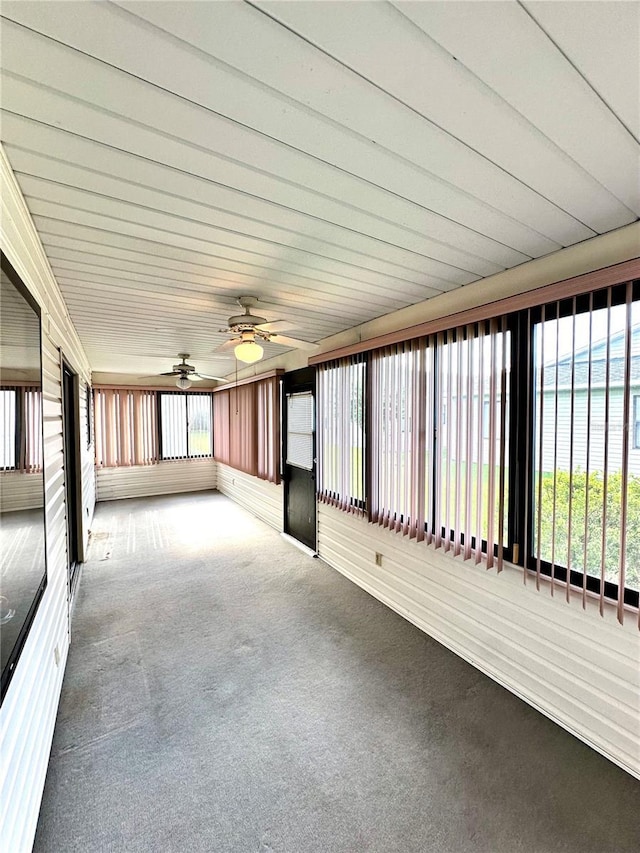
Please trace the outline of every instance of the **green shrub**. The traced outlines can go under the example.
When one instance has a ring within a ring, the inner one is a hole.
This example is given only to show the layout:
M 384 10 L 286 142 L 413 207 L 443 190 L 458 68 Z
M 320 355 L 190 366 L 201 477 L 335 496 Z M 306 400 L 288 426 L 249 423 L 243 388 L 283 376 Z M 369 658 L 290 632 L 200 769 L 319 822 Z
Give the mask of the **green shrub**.
M 554 500 L 554 473 L 543 473 L 542 486 L 540 528 L 541 558 L 551 561 L 552 551 L 556 565 L 567 565 L 568 556 L 569 512 L 571 508 L 571 568 L 600 577 L 603 534 L 603 526 L 606 532 L 605 543 L 605 578 L 617 584 L 619 568 L 621 521 L 622 473 L 610 473 L 607 480 L 606 521 L 604 517 L 604 472 L 591 472 L 587 480 L 586 472 L 578 470 L 573 473 L 570 491 L 570 474 L 564 471 L 556 471 Z M 629 476 L 627 487 L 626 549 L 626 586 L 637 588 L 640 584 L 640 476 Z M 555 528 L 555 543 L 551 542 Z M 536 482 L 536 502 L 538 497 Z

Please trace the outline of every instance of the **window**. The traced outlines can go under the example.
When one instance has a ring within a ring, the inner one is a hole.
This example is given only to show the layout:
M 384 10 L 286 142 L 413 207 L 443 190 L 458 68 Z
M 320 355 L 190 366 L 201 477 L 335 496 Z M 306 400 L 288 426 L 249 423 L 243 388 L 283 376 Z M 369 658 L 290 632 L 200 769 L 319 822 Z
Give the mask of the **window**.
M 2 445 L 0 448 L 0 468 L 4 470 L 16 469 L 16 442 L 17 432 L 16 409 L 16 401 L 17 393 L 15 389 L 0 389 L 0 420 L 2 424 Z
M 212 456 L 212 398 L 210 394 L 192 393 L 188 394 L 174 393 L 160 393 L 161 459 L 166 460 L 205 457 Z
M 506 558 L 535 573 L 537 586 L 546 575 L 552 595 L 560 582 L 568 599 L 571 588 L 599 596 L 601 613 L 605 599 L 616 601 L 621 622 L 624 605 L 638 606 L 640 583 L 640 290 L 640 281 L 623 282 L 589 293 L 578 278 L 553 289 L 565 295 L 559 301 L 527 307 L 491 318 L 492 306 L 465 315 L 466 324 L 444 330 L 437 319 L 420 327 L 429 334 L 319 365 L 319 498 L 349 511 L 357 498 L 371 522 L 419 539 L 458 556 L 501 569 Z M 352 374 L 356 362 L 368 380 L 357 421 L 365 429 L 355 430 L 351 403 L 357 383 Z M 361 443 L 366 476 L 354 484 L 352 459 Z
M 94 393 L 94 444 L 96 468 L 153 464 L 158 461 L 157 404 L 155 391 L 121 389 L 95 388 Z
M 314 401 L 312 392 L 304 392 L 294 393 L 287 395 L 287 464 L 308 470 L 312 470 L 314 466 Z
M 433 453 L 431 442 L 427 443 L 427 435 L 433 436 L 431 421 L 433 414 L 433 341 L 422 338 L 372 352 L 370 361 L 371 379 L 370 423 L 370 520 L 420 540 L 425 539 L 425 524 L 429 518 L 429 540 L 430 536 L 431 472 Z
M 619 583 L 636 593 L 640 586 L 640 458 L 632 453 L 638 430 L 636 404 L 633 424 L 631 418 L 632 390 L 640 389 L 640 303 L 632 300 L 632 284 L 589 296 L 587 300 L 572 300 L 543 307 L 533 319 L 533 342 L 535 370 L 532 563 L 538 571 L 565 582 L 568 571 L 573 583 L 600 594 L 602 602 L 605 596 L 616 597 Z
M 435 445 L 435 488 L 434 503 L 436 544 L 470 559 L 473 551 L 477 563 L 484 552 L 487 556 L 487 566 L 491 567 L 496 555 L 500 570 L 507 536 L 509 457 L 509 403 L 511 340 L 505 321 L 496 320 L 453 329 L 437 336 L 437 427 Z M 448 410 L 449 418 L 443 416 Z
M 0 514 L 0 701 L 4 701 L 8 688 L 17 669 L 47 585 L 47 555 L 45 545 L 45 494 L 43 470 L 41 320 L 40 309 L 3 253 L 0 259 L 0 426 L 0 491 L 2 495 Z
M 321 501 L 354 511 L 361 511 L 364 506 L 364 395 L 366 366 L 362 355 L 323 364 L 318 375 L 317 395 L 318 409 L 317 423 L 318 437 L 318 493 Z
M 2 441 L 0 445 L 0 470 L 17 470 L 29 473 L 38 473 L 42 471 L 43 458 L 42 447 L 42 421 L 41 392 L 40 387 L 22 386 L 0 388 L 0 421 L 2 428 Z

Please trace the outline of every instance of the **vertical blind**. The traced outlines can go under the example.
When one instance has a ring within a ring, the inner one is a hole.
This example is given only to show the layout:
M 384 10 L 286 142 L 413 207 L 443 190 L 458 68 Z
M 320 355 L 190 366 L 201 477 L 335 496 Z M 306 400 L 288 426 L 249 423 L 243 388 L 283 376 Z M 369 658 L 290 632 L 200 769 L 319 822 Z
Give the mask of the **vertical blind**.
M 427 519 L 427 471 L 432 455 L 431 446 L 427 447 L 427 425 L 432 417 L 432 393 L 433 357 L 429 339 L 421 338 L 381 349 L 372 353 L 370 364 L 370 435 L 371 451 L 370 520 L 421 541 L 425 538 Z M 428 529 L 428 542 L 432 536 Z
M 220 391 L 214 394 L 213 405 L 213 430 L 214 458 L 218 461 L 224 464 L 230 465 L 230 395 L 228 391 Z
M 167 393 L 161 395 L 160 400 L 161 407 L 160 411 L 161 419 L 161 452 L 163 460 L 182 459 L 188 457 L 187 408 L 187 395 Z
M 317 382 L 317 462 L 318 496 L 321 501 L 337 506 L 344 510 L 360 514 L 364 511 L 365 427 L 365 411 L 364 404 L 366 371 L 365 356 L 361 354 L 320 365 L 318 369 Z
M 319 499 L 351 512 L 360 488 L 354 458 L 356 424 L 363 423 L 367 442 L 361 503 L 371 522 L 438 547 L 462 559 L 501 569 L 507 557 L 535 572 L 537 587 L 546 576 L 552 596 L 560 586 L 568 601 L 573 587 L 581 590 L 583 607 L 589 595 L 597 595 L 601 614 L 607 600 L 614 601 L 620 622 L 627 607 L 638 608 L 640 585 L 640 281 L 635 280 L 584 293 L 558 288 L 556 302 L 525 307 L 512 314 L 480 320 L 318 365 L 319 422 L 318 427 Z M 358 397 L 359 365 L 367 376 L 364 415 L 354 417 L 353 399 Z
M 120 389 L 106 389 L 94 388 L 94 401 L 95 459 L 97 468 L 152 464 L 158 462 L 158 442 L 156 391 Z
M 2 433 L 2 440 L 0 448 L 0 467 L 4 470 L 11 470 L 16 468 L 16 461 L 17 399 L 17 388 L 7 386 L 0 388 L 0 413 Z
M 257 434 L 258 464 L 257 477 L 275 483 L 280 483 L 280 450 L 281 442 L 280 419 L 280 383 L 276 376 L 256 382 L 257 398 Z
M 601 614 L 606 598 L 617 598 L 618 620 L 623 620 L 625 587 L 636 592 L 640 589 L 640 449 L 634 442 L 632 394 L 640 394 L 640 302 L 634 300 L 634 286 L 631 281 L 622 287 L 612 287 L 584 299 L 558 302 L 529 313 L 531 336 L 528 346 L 533 348 L 534 389 L 533 482 L 527 485 L 533 496 L 533 522 L 531 552 L 538 587 L 543 573 L 551 576 L 550 592 L 554 595 L 560 580 L 568 600 L 571 584 L 581 586 L 583 607 L 589 593 L 597 589 Z
M 486 566 L 501 571 L 504 559 L 508 473 L 508 397 L 510 366 L 510 338 L 505 318 L 457 328 L 437 335 L 438 366 L 436 385 L 438 389 L 437 401 L 435 523 L 435 545 L 469 560 L 473 556 L 478 563 L 486 553 Z
M 506 512 L 509 474 L 508 401 L 510 382 L 511 337 L 504 320 L 490 320 L 381 348 L 369 354 L 367 406 L 362 405 L 366 358 L 363 354 L 320 365 L 318 378 L 319 422 L 319 498 L 350 512 L 364 505 L 362 452 L 366 433 L 369 441 L 368 512 L 370 521 L 467 559 L 486 560 L 486 566 L 502 570 L 508 525 Z M 368 417 L 368 430 L 364 430 L 365 410 Z
M 192 458 L 208 457 L 212 455 L 212 396 L 208 393 L 190 393 L 160 392 L 161 454 L 163 460 L 174 460 Z
M 42 471 L 43 463 L 42 422 L 42 393 L 39 386 L 3 386 L 0 390 L 0 423 L 2 431 L 2 438 L 0 444 L 0 469 L 9 470 L 17 470 L 27 473 L 38 473 Z
M 43 465 L 42 399 L 42 392 L 39 386 L 23 387 L 22 392 L 23 430 L 20 439 L 20 469 L 28 473 L 38 473 L 42 471 Z
M 274 483 L 280 483 L 280 388 L 278 375 L 219 391 L 214 394 L 214 455 L 216 460 L 249 474 Z

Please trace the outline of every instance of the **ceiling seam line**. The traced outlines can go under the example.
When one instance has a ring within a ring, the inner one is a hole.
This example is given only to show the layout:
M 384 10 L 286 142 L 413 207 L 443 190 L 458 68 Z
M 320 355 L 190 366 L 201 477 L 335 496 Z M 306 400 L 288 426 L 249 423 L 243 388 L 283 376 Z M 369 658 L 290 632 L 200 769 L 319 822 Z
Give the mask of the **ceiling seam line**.
M 150 282 L 128 277 L 145 275 L 144 271 L 129 270 L 111 265 L 106 265 L 87 263 L 85 265 L 83 261 L 60 257 L 52 254 L 48 254 L 50 261 L 56 261 L 56 267 L 59 269 L 64 269 L 70 272 L 87 275 L 102 276 L 106 278 L 112 278 L 117 281 L 127 279 L 140 285 L 153 284 L 156 286 L 154 282 Z M 206 287 L 206 282 L 195 282 L 180 278 L 184 282 L 186 286 L 178 289 L 187 292 L 207 294 L 216 298 L 211 293 L 211 289 Z M 121 276 L 113 276 L 106 273 L 98 272 L 91 270 L 74 269 L 76 268 L 61 265 L 69 263 L 95 267 L 99 270 L 114 270 L 124 274 Z M 307 288 L 307 293 L 317 295 L 319 299 L 328 294 L 323 290 Z M 347 302 L 361 303 L 361 299 L 357 297 L 358 290 L 349 288 L 354 295 L 353 297 L 347 297 Z M 155 276 L 163 282 L 174 282 L 178 276 L 162 276 Z M 383 302 L 381 302 L 375 295 L 371 302 L 377 304 L 380 308 L 385 307 Z M 225 297 L 232 298 L 235 291 L 229 291 L 229 294 L 225 294 Z M 159 283 L 158 287 L 164 287 L 165 285 Z M 389 303 L 393 305 L 393 300 L 389 299 Z M 334 285 L 339 290 L 341 285 Z M 154 269 L 162 269 L 162 267 L 154 267 Z M 149 278 L 155 277 L 149 273 Z M 208 277 L 203 275 L 202 278 L 205 279 Z M 342 293 L 334 295 L 340 295 L 342 299 Z M 219 292 L 223 289 L 219 287 Z
M 579 76 L 637 144 L 640 144 L 640 140 L 605 99 L 559 44 L 551 35 L 528 8 L 522 0 L 515 0 L 534 23 L 542 32 Z M 627 207 L 619 198 L 620 203 Z M 612 195 L 617 198 L 613 192 Z
M 146 205 L 142 205 L 136 202 L 132 202 L 92 191 L 86 190 L 58 181 L 41 177 L 18 171 L 15 174 L 25 177 L 35 178 L 37 180 L 60 187 L 75 190 L 85 195 L 119 203 L 147 212 L 158 213 L 162 216 L 175 219 L 188 225 L 198 225 L 238 236 L 276 247 L 279 249 L 285 249 L 314 257 L 322 258 L 324 260 L 333 260 L 339 263 L 358 269 L 364 269 L 377 274 L 383 274 L 376 270 L 373 270 L 359 264 L 330 257 L 319 253 L 299 248 L 275 241 L 249 235 L 229 229 L 219 225 L 213 225 L 204 221 L 187 217 L 173 213 L 167 213 L 163 211 L 159 211 Z M 387 264 L 400 269 L 410 271 L 421 274 L 426 274 L 419 270 L 413 270 L 400 264 L 390 261 L 385 261 L 355 250 L 341 249 L 344 251 L 353 253 L 383 264 Z M 53 204 L 60 204 L 60 202 L 40 198 L 41 201 L 48 201 Z M 443 281 L 448 280 L 434 275 L 433 278 Z M 404 280 L 399 276 L 390 274 L 390 277 Z M 76 208 L 88 212 L 93 212 L 82 208 Z M 229 246 L 229 248 L 237 248 L 235 247 Z M 38 196 L 30 196 L 36 198 Z
M 79 164 L 73 162 L 71 166 L 89 173 L 121 182 L 131 187 L 136 187 L 153 192 L 159 193 L 167 197 L 198 205 L 212 211 L 240 218 L 248 222 L 282 230 L 296 237 L 309 236 L 285 226 L 271 224 L 267 221 L 244 215 L 225 208 L 218 207 L 201 201 L 196 202 L 189 198 L 176 193 L 160 190 L 150 185 L 137 182 Z M 303 213 L 297 214 L 345 231 L 347 233 L 359 236 L 366 239 L 374 241 L 382 245 L 422 258 L 468 273 L 476 274 L 477 271 L 461 267 L 457 264 L 410 249 L 350 228 L 333 223 L 320 217 L 311 216 Z M 65 165 L 70 165 L 59 158 L 17 145 L 8 142 L 7 147 L 36 155 L 48 160 Z M 319 237 L 312 237 L 314 240 L 336 248 L 347 248 Z M 477 258 L 500 268 L 498 272 L 504 270 L 505 266 L 484 258 Z M 51 180 L 20 169 L 18 173 L 45 180 Z M 86 190 L 73 184 L 62 183 L 62 185 L 93 193 L 93 190 Z M 245 232 L 237 231 L 230 229 L 231 233 L 245 234 Z M 348 249 L 359 253 L 360 250 Z M 456 250 L 466 254 L 464 250 Z M 257 240 L 253 235 L 246 234 Z M 95 195 L 103 196 L 100 192 Z M 455 250 L 455 246 L 449 247 Z M 216 224 L 218 228 L 223 227 Z M 399 264 L 402 268 L 404 265 Z
M 392 192 L 377 184 L 337 165 L 257 129 L 186 97 L 86 52 L 44 34 L 32 28 L 8 19 L 13 23 L 43 38 L 51 41 L 151 87 L 214 115 L 222 119 L 263 137 L 278 145 L 308 157 L 350 176 L 364 181 L 385 191 Z M 490 209 L 537 235 L 564 248 L 558 241 L 488 203 L 391 150 L 384 147 L 385 152 L 392 158 L 405 163 L 409 168 L 427 175 L 437 182 L 452 188 L 459 193 L 473 199 L 477 204 Z M 514 180 L 565 215 L 587 228 L 595 234 L 594 230 L 516 178 Z M 363 136 L 338 125 L 342 129 L 355 135 L 370 146 L 372 142 Z M 325 123 L 337 123 L 317 113 Z M 384 146 L 373 146 L 377 151 Z M 298 108 L 303 108 L 298 102 L 294 102 Z M 497 170 L 504 171 L 500 167 L 496 165 Z
M 414 251 L 330 220 L 306 212 L 221 182 L 196 173 L 193 173 L 131 151 L 70 131 L 10 110 L 4 110 L 6 113 L 63 133 L 99 146 L 174 172 L 238 194 L 298 215 L 342 229 L 350 233 L 357 234 L 400 249 L 418 254 Z M 440 245 L 477 259 L 500 266 L 498 262 L 484 256 L 473 253 L 440 239 L 350 205 L 344 205 L 338 200 L 310 190 L 304 190 L 319 196 L 329 199 L 335 204 L 340 205 L 348 209 L 355 210 L 380 222 L 385 223 L 411 234 L 428 239 Z M 533 257 L 522 251 L 494 239 L 462 224 L 444 217 L 437 213 L 429 211 L 433 215 L 482 237 L 487 240 L 524 256 L 529 260 Z M 5 146 L 14 148 L 61 163 L 66 163 L 59 158 L 18 144 L 5 142 Z M 112 177 L 113 175 L 75 163 L 73 165 L 92 173 Z M 138 184 L 128 179 L 117 178 L 133 186 L 141 186 L 152 189 L 148 184 Z
M 59 262 L 54 265 L 59 270 L 63 270 L 69 273 L 73 273 L 77 275 L 92 276 L 105 279 L 112 279 L 116 282 L 127 281 L 138 285 L 140 289 L 149 292 L 150 286 L 164 288 L 169 286 L 135 278 L 136 275 L 144 275 L 144 273 L 136 273 L 135 271 L 121 270 L 124 275 L 111 275 L 107 273 L 88 270 L 80 270 L 72 267 L 64 266 L 65 263 L 75 263 L 67 259 L 52 258 Z M 199 290 L 188 287 L 176 289 L 194 294 L 194 299 L 196 294 L 200 294 L 207 295 L 214 299 L 217 299 L 209 290 L 205 289 Z M 361 300 L 355 296 L 346 298 L 347 303 L 354 303 L 354 308 L 361 304 Z M 394 304 L 395 300 L 389 298 L 386 306 L 376 299 L 375 304 L 382 309 Z M 308 290 L 307 293 L 316 295 L 320 299 L 327 294 L 319 290 Z M 323 314 L 318 317 L 316 321 L 322 321 Z M 229 293 L 228 298 L 233 298 L 234 292 Z M 110 285 L 116 289 L 120 289 L 116 284 Z M 171 282 L 171 279 L 163 278 L 163 281 Z M 72 280 L 82 281 L 83 279 L 76 278 Z M 337 293 L 330 295 L 340 296 L 342 295 Z M 295 294 L 292 290 L 290 295 L 295 296 Z M 107 269 L 103 267 L 99 267 L 100 270 Z M 340 317 L 339 312 L 335 316 Z M 336 307 L 335 311 L 340 311 Z M 285 292 L 290 293 L 283 288 Z M 326 316 L 334 316 L 327 314 Z
M 60 218 L 56 218 L 42 214 L 34 214 L 34 218 L 39 219 L 45 219 L 54 222 L 59 222 L 76 225 L 80 224 L 80 227 L 107 234 L 111 234 L 135 241 L 141 241 L 164 247 L 168 247 L 166 243 L 150 239 L 149 237 L 135 237 L 118 231 L 91 225 L 75 223 L 71 220 Z M 268 268 L 249 261 L 236 261 L 232 258 L 227 258 L 226 256 L 216 255 L 200 251 L 196 253 L 202 255 L 223 261 L 228 261 L 256 268 L 260 270 Z M 378 285 L 343 274 L 334 273 L 330 273 L 330 275 L 377 289 L 385 288 L 386 286 L 382 284 Z M 276 270 L 279 272 L 299 278 L 303 278 L 320 283 L 331 284 L 331 282 L 321 280 L 307 275 L 303 273 L 289 273 L 284 270 Z M 226 270 L 225 268 L 212 266 L 211 269 L 218 269 L 223 272 L 229 272 L 235 274 L 245 274 L 234 270 Z M 70 205 L 64 205 L 64 207 L 82 212 L 86 212 L 93 213 L 82 208 L 78 208 Z M 406 284 L 411 287 L 422 288 L 427 286 L 412 283 L 407 281 Z M 53 202 L 33 196 L 28 197 L 39 201 L 43 201 L 48 204 L 53 204 Z M 103 214 L 94 214 L 94 215 L 112 219 L 116 218 Z M 98 243 L 95 245 L 109 245 L 113 248 L 122 248 L 111 244 Z M 128 220 L 116 220 L 121 221 L 133 225 L 139 224 Z M 312 270 L 316 268 L 306 266 L 303 263 L 298 265 L 304 268 Z M 152 255 L 155 257 L 168 257 L 166 256 Z M 184 264 L 190 262 L 177 260 Z M 63 237 L 66 235 L 54 235 L 53 236 Z M 182 247 L 175 246 L 173 248 L 182 249 Z M 169 260 L 176 260 L 178 259 L 166 258 Z M 67 236 L 66 239 L 75 239 Z M 318 272 L 326 272 L 319 269 Z M 208 245 L 219 245 L 221 244 L 210 244 Z M 135 250 L 125 250 L 126 251 L 137 251 Z M 146 253 L 142 252 L 142 254 L 152 254 Z
M 259 272 L 244 273 L 238 270 L 228 269 L 221 267 L 212 266 L 208 269 L 218 272 L 231 274 L 248 278 L 260 278 L 267 282 L 271 281 L 275 284 L 277 284 L 279 280 L 282 287 L 286 287 L 288 284 L 280 279 L 273 280 L 268 278 L 265 274 L 261 274 L 261 271 L 270 269 L 259 265 L 248 262 L 238 262 L 236 263 L 240 264 L 244 263 L 247 266 L 255 267 Z M 276 273 L 287 275 L 297 279 L 304 279 L 309 281 L 313 284 L 325 285 L 332 287 L 345 287 L 342 285 L 337 282 L 332 282 L 298 273 L 297 274 L 289 273 L 284 270 L 275 270 Z M 376 292 L 385 290 L 387 293 L 389 288 L 386 288 L 382 285 L 377 285 L 367 282 L 359 282 L 368 289 L 374 289 Z M 102 243 L 98 243 L 94 245 L 109 246 L 109 248 L 119 249 L 120 247 Z M 207 279 L 212 277 L 204 274 L 194 273 L 188 273 L 192 275 L 197 275 Z M 80 251 L 84 254 L 87 254 L 91 256 L 91 252 L 75 249 L 67 249 L 70 251 Z M 354 292 L 360 292 L 360 288 L 349 286 Z M 53 248 L 63 249 L 67 247 L 62 246 L 57 246 Z M 119 233 L 117 232 L 112 232 L 104 230 L 104 233 Z M 180 272 L 184 275 L 184 271 L 178 270 L 173 270 L 176 272 Z M 150 256 L 157 257 L 148 253 L 140 253 L 143 254 L 148 254 Z M 104 255 L 97 255 L 97 257 L 105 257 Z M 350 281 L 358 281 L 354 279 L 347 279 Z M 165 258 L 168 260 L 177 260 L 170 258 Z M 221 258 L 222 261 L 226 260 L 225 258 Z M 55 220 L 64 222 L 65 220 Z M 115 256 L 109 255 L 107 257 L 113 257 Z M 52 235 L 56 237 L 61 235 Z M 213 258 L 218 256 L 209 256 Z M 430 290 L 435 288 L 426 288 Z M 48 217 L 39 217 L 42 218 L 50 218 Z M 119 260 L 116 255 L 115 259 Z M 88 228 L 92 226 L 84 226 Z M 181 262 L 185 264 L 189 262 Z M 336 279 L 340 276 L 336 275 Z M 142 264 L 145 262 L 138 262 Z M 121 260 L 127 260 L 125 259 L 119 259 Z M 149 266 L 151 265 L 147 264 L 145 265 Z M 167 269 L 171 269 L 168 266 Z M 422 286 L 416 286 L 422 288 Z
M 293 149 L 302 156 L 311 158 L 329 168 L 334 169 L 354 180 L 372 187 L 377 191 L 390 195 L 411 207 L 415 207 L 454 225 L 510 250 L 532 258 L 528 253 L 476 229 L 440 212 L 392 190 L 346 170 L 298 149 Z M 45 91 L 51 91 L 66 99 L 79 103 L 104 115 L 112 116 L 117 119 L 141 128 L 146 131 L 172 140 L 186 147 L 195 149 L 204 153 L 208 153 L 204 147 L 127 117 L 118 115 L 107 109 L 85 101 L 77 97 L 5 70 L 7 74 L 15 79 L 19 79 Z M 281 176 L 256 168 L 245 162 L 225 155 L 220 152 L 216 152 L 216 156 L 223 160 L 233 163 L 239 167 L 293 187 L 353 210 L 372 216 L 382 222 L 387 222 L 415 233 L 421 234 L 413 229 L 407 229 L 403 226 L 339 199 Z M 53 129 L 72 134 L 80 138 L 118 150 L 123 150 L 83 135 L 75 133 L 28 116 L 8 110 L 4 110 L 12 114 Z M 554 239 L 540 233 L 530 226 L 491 206 L 477 199 L 479 204 L 491 208 L 499 215 L 515 223 L 561 248 L 561 244 Z M 260 133 L 249 128 L 244 128 L 251 132 Z M 271 139 L 278 144 L 287 144 Z M 233 123 L 232 119 L 225 119 Z
M 125 219 L 121 217 L 115 217 L 108 214 L 100 213 L 72 205 L 58 203 L 29 194 L 25 197 L 49 204 L 60 206 L 83 213 L 88 213 L 93 215 L 139 227 L 154 230 L 173 235 L 175 232 L 169 230 L 169 229 L 141 224 L 134 221 Z M 401 279 L 397 276 L 380 272 L 363 267 L 358 267 L 354 265 L 332 259 L 326 258 L 320 255 L 315 255 L 324 260 L 332 260 L 336 263 L 344 263 L 348 266 L 353 266 L 357 269 L 361 269 L 379 276 L 384 276 L 388 279 L 396 279 L 406 284 L 433 289 L 428 285 L 423 285 L 409 280 Z M 262 254 L 251 250 L 239 249 L 225 244 L 213 243 L 198 237 L 193 237 L 181 234 L 180 236 L 210 245 L 218 245 L 224 248 L 230 248 L 240 252 L 259 256 Z M 454 285 L 451 290 L 463 285 L 459 285 L 454 282 L 444 282 L 444 280 L 439 280 L 445 283 Z M 348 280 L 359 280 L 345 274 L 339 274 L 344 278 Z M 315 269 L 303 263 L 298 264 L 304 268 Z M 264 255 L 264 257 L 273 260 L 270 256 Z M 68 222 L 71 220 L 61 220 Z
M 595 231 L 577 216 L 564 209 L 561 205 L 548 198 L 544 193 L 536 189 L 501 165 L 432 119 L 426 116 L 417 109 L 390 92 L 332 54 L 272 15 L 267 11 L 250 0 L 242 0 L 247 4 L 289 32 L 332 60 L 413 113 L 434 126 L 443 133 L 456 141 L 521 185 L 537 195 L 558 210 L 590 230 Z M 417 30 L 436 44 L 443 50 L 445 50 L 392 3 L 391 5 L 396 11 Z M 554 141 L 549 138 L 526 118 L 522 116 L 524 120 L 559 151 L 573 161 Z M 467 71 L 478 79 L 476 75 L 464 66 Z M 588 175 L 582 166 L 576 163 L 578 167 Z M 505 101 L 510 110 L 514 108 Z
M 485 83 L 483 79 L 473 71 L 463 62 L 456 58 L 457 63 L 464 68 L 473 77 L 481 83 L 483 87 L 490 89 L 506 106 L 533 128 L 564 157 L 576 167 L 590 180 L 616 200 L 620 206 L 632 215 L 636 215 L 616 194 L 593 175 L 579 162 L 532 122 L 522 113 L 508 102 L 498 93 Z M 403 13 L 401 9 L 392 1 L 391 6 L 404 18 L 425 37 L 431 41 L 450 56 L 453 56 L 450 52 Z M 564 211 L 585 227 L 593 231 L 597 234 L 598 232 L 574 214 Z M 538 193 L 544 198 L 548 198 L 541 193 Z M 550 203 L 555 204 L 552 200 L 547 199 Z M 559 209 L 563 210 L 557 205 Z

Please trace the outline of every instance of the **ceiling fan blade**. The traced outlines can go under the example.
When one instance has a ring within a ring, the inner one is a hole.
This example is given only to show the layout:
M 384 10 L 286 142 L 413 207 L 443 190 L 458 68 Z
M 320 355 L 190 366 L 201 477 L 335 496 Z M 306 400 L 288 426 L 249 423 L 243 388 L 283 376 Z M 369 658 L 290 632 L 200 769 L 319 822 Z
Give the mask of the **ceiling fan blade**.
M 176 376 L 181 375 L 180 371 L 172 371 L 170 372 L 169 372 L 158 374 L 158 376 Z
M 221 377 L 202 374 L 192 374 L 190 378 L 193 378 L 209 380 L 214 380 L 226 382 L 230 379 Z
M 316 351 L 320 346 L 317 344 L 281 335 L 270 335 L 269 342 L 278 344 L 284 346 L 310 351 Z
M 276 320 L 255 326 L 260 331 L 272 332 L 274 333 L 287 330 L 295 327 L 290 321 L 282 320 Z
M 235 339 L 228 340 L 214 350 L 213 352 L 223 352 L 233 348 L 242 341 L 238 338 L 233 338 Z

